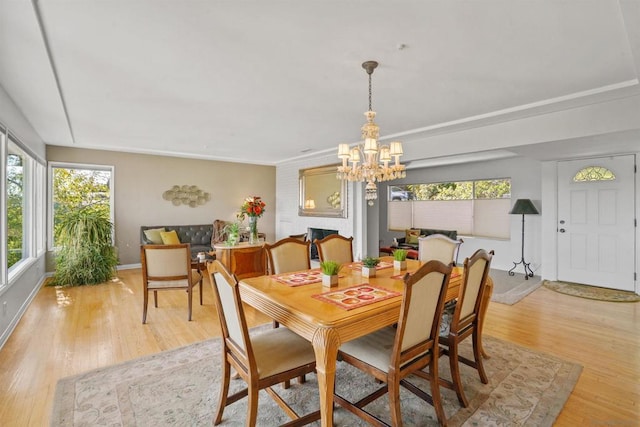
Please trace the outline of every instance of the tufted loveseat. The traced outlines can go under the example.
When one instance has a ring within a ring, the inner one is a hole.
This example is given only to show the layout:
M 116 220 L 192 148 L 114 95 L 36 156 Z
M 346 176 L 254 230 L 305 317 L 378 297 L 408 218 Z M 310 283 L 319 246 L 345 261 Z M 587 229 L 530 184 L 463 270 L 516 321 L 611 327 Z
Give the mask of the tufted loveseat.
M 170 225 L 148 226 L 140 226 L 140 238 L 141 244 L 152 244 L 151 240 L 148 240 L 144 232 L 145 230 L 163 228 L 167 231 L 175 230 L 181 243 L 190 243 L 191 255 L 192 259 L 196 258 L 197 254 L 200 252 L 208 253 L 213 250 L 211 245 L 213 229 L 213 224 L 205 224 L 201 225 Z

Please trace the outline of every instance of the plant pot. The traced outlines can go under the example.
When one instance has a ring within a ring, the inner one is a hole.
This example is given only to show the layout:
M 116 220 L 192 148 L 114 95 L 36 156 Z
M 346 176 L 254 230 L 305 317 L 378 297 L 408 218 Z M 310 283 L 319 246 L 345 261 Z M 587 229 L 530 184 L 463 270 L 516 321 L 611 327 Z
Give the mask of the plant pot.
M 393 262 L 394 270 L 398 270 L 403 271 L 407 269 L 407 260 L 401 261 L 394 260 Z
M 334 287 L 338 285 L 338 280 L 339 276 L 337 275 L 330 275 L 322 274 L 322 285 L 328 287 Z
M 365 277 L 375 277 L 376 275 L 376 268 L 374 267 L 369 267 L 363 266 L 362 269 L 362 276 Z

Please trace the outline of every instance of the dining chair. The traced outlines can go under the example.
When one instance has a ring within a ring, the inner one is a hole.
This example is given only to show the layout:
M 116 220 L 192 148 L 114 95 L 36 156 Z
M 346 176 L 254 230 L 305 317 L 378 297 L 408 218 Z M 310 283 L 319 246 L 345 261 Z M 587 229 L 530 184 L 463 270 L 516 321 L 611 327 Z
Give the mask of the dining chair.
M 267 274 L 266 261 L 266 256 L 263 246 L 254 246 L 252 247 L 240 248 L 235 248 L 230 252 L 231 270 L 239 281 L 246 278 L 261 276 Z
M 437 260 L 446 264 L 454 263 L 456 266 L 459 248 L 463 241 L 462 239 L 454 240 L 442 234 L 432 234 L 432 235 L 420 237 L 418 239 L 418 259 L 421 261 Z
M 460 376 L 459 363 L 463 363 L 477 370 L 482 383 L 487 384 L 488 380 L 483 364 L 482 357 L 483 352 L 481 335 L 486 309 L 483 305 L 485 294 L 488 290 L 486 285 L 491 262 L 494 252 L 478 249 L 470 258 L 466 258 L 464 262 L 464 270 L 459 297 L 452 306 L 447 308 L 444 314 L 440 335 L 440 343 L 443 347 L 441 354 L 449 356 L 450 367 L 452 380 L 440 379 L 440 384 L 456 392 L 460 404 L 464 407 L 469 406 L 464 392 Z M 472 337 L 474 361 L 459 354 L 458 348 L 460 342 L 470 336 Z
M 141 245 L 141 258 L 144 292 L 142 324 L 146 324 L 149 291 L 153 291 L 154 297 L 154 306 L 158 308 L 158 291 L 171 290 L 186 290 L 188 301 L 188 321 L 192 320 L 192 299 L 193 287 L 198 283 L 200 290 L 200 302 L 202 306 L 202 276 L 197 270 L 192 268 L 190 244 L 160 245 Z
M 289 235 L 290 238 L 295 238 L 304 242 L 305 241 L 307 241 L 308 235 L 307 233 L 300 233 L 302 234 Z
M 310 241 L 303 242 L 296 238 L 289 237 L 280 240 L 273 244 L 265 244 L 264 248 L 267 254 L 270 274 L 279 274 L 310 269 L 310 250 L 309 252 Z
M 354 403 L 334 392 L 334 401 L 344 408 L 372 425 L 389 425 L 363 408 L 381 396 L 388 394 L 392 426 L 402 426 L 399 390 L 401 385 L 421 398 L 433 405 L 440 425 L 446 425 L 446 418 L 443 410 L 438 382 L 439 331 L 444 302 L 452 267 L 435 260 L 424 264 L 414 273 L 404 275 L 404 288 L 399 320 L 396 327 L 389 326 L 354 340 L 346 342 L 339 347 L 338 358 L 358 368 L 384 384 L 381 388 Z M 415 374 L 429 381 L 431 395 L 416 386 L 406 379 L 411 374 Z M 422 370 L 428 366 L 428 373 Z
M 222 381 L 218 406 L 213 425 L 221 424 L 225 407 L 247 396 L 248 402 L 246 426 L 256 426 L 259 391 L 265 389 L 278 405 L 295 421 L 287 425 L 301 426 L 320 419 L 320 412 L 316 411 L 301 417 L 272 389 L 273 385 L 305 374 L 314 372 L 316 364 L 312 344 L 287 328 L 270 329 L 256 335 L 249 334 L 237 280 L 219 261 L 213 261 L 211 280 L 222 335 L 223 358 L 222 365 Z M 245 382 L 247 387 L 229 396 L 229 387 L 232 367 Z
M 352 245 L 353 237 L 347 238 L 338 234 L 333 234 L 325 237 L 325 238 L 318 240 L 319 239 L 313 240 L 317 248 L 320 262 L 327 260 L 335 261 L 340 264 L 344 264 L 353 262 L 353 252 Z

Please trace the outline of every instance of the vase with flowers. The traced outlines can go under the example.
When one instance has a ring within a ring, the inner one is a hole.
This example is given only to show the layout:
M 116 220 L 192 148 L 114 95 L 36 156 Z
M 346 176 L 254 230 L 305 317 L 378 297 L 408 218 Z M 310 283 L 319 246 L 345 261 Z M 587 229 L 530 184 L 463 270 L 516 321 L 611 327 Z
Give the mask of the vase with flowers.
M 246 215 L 249 220 L 249 244 L 257 244 L 258 240 L 257 219 L 262 216 L 265 210 L 266 204 L 262 201 L 260 196 L 247 197 L 241 207 L 239 218 L 243 220 Z

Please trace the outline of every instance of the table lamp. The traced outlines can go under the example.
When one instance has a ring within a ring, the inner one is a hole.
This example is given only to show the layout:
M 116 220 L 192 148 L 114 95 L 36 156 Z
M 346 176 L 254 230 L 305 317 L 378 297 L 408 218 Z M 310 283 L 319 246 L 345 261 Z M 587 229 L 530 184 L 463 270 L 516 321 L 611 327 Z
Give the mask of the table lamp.
M 533 277 L 534 274 L 530 267 L 529 268 L 530 263 L 526 263 L 524 257 L 524 233 L 525 215 L 535 215 L 540 214 L 530 199 L 517 199 L 509 214 L 522 214 L 522 245 L 521 260 L 518 262 L 514 262 L 514 267 L 507 272 L 511 276 L 515 276 L 513 271 L 519 264 L 523 264 L 526 281 L 529 277 Z

